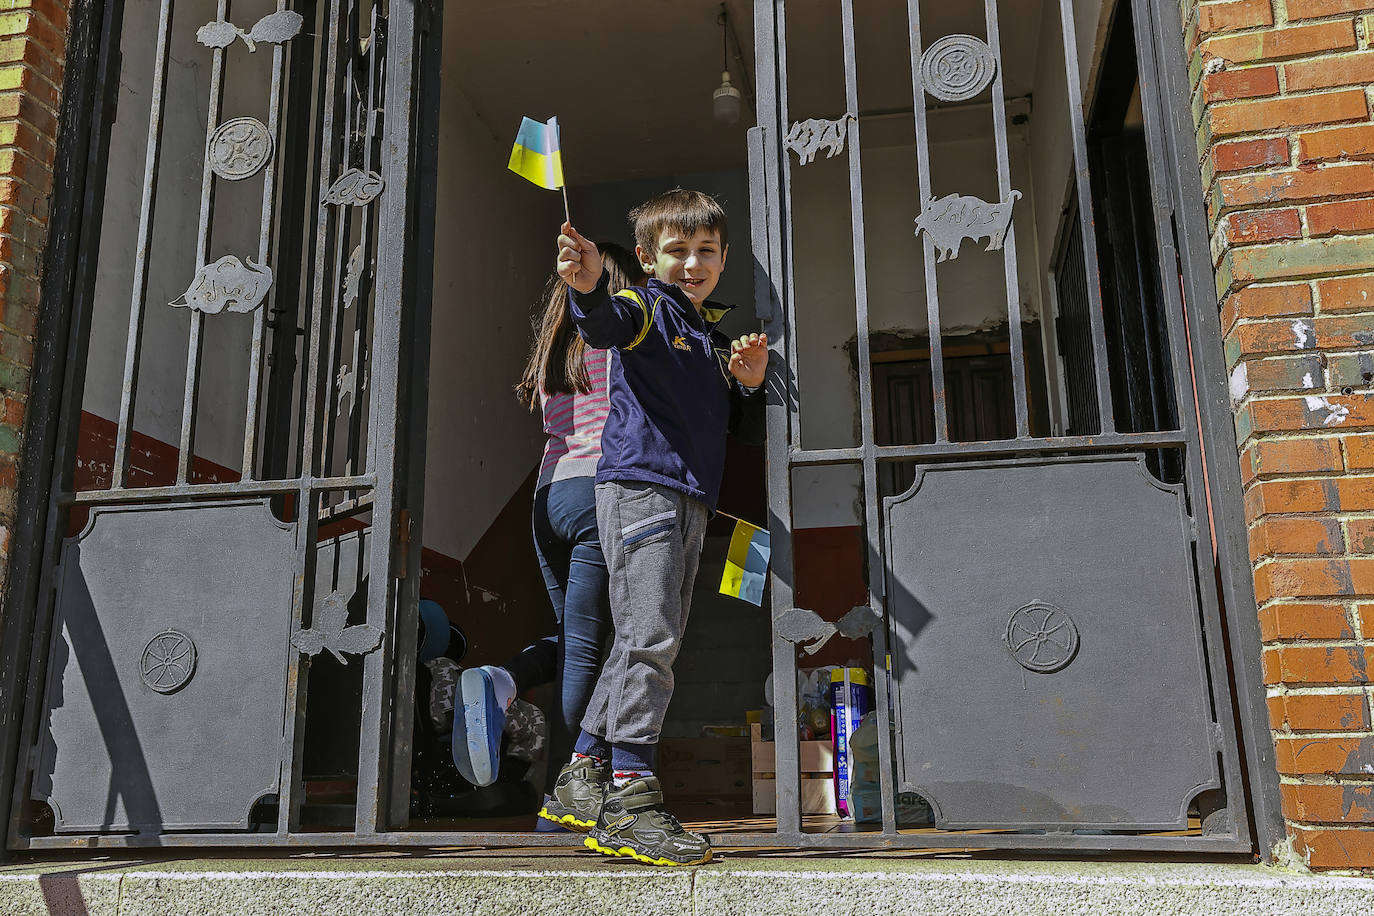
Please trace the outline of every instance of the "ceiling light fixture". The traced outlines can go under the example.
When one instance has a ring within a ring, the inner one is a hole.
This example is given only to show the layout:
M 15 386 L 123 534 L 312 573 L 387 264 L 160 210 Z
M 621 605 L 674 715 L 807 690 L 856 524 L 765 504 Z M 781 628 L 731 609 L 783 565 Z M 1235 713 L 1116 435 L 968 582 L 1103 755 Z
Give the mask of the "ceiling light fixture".
M 739 120 L 741 109 L 741 94 L 739 89 L 732 85 L 729 69 L 728 40 L 729 36 L 728 19 L 728 10 L 725 3 L 722 3 L 718 21 L 722 29 L 722 83 L 713 93 L 713 113 L 715 120 L 728 124 L 734 124 Z

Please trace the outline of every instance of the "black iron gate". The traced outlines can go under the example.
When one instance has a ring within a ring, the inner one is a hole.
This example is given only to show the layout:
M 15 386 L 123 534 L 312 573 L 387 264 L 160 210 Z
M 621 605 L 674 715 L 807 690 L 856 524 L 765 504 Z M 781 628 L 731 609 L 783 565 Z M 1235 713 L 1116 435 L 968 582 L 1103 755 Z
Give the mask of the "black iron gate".
M 856 20 L 854 0 L 840 0 L 823 38 L 810 20 L 804 59 L 789 62 L 789 13 L 799 19 L 812 5 L 763 0 L 755 4 L 759 125 L 750 135 L 758 299 L 773 351 L 769 424 L 769 494 L 773 549 L 773 668 L 778 723 L 797 715 L 797 651 L 831 638 L 869 641 L 874 671 L 882 804 L 881 824 L 842 836 L 808 832 L 800 812 L 798 744 L 778 729 L 778 842 L 801 845 L 1249 851 L 1272 836 L 1273 809 L 1268 796 L 1248 804 L 1237 724 L 1246 729 L 1253 763 L 1268 739 L 1256 729 L 1262 692 L 1252 664 L 1231 665 L 1226 640 L 1258 650 L 1253 632 L 1232 618 L 1252 617 L 1229 414 L 1216 394 L 1224 389 L 1205 230 L 1199 233 L 1196 170 L 1173 4 L 1123 0 L 1116 15 L 1132 16 L 1149 161 L 1158 286 L 1162 291 L 1178 427 L 1137 431 L 1115 421 L 1083 114 L 1084 98 L 1074 0 L 1047 0 L 1042 13 L 1060 35 L 1068 115 L 1074 165 L 1066 198 L 1076 200 L 1090 350 L 1084 382 L 1100 427 L 1055 435 L 1032 426 L 1018 282 L 1035 253 L 1017 250 L 1016 221 L 1030 218 L 1026 189 L 1013 187 L 998 0 L 960 8 L 970 34 L 929 34 L 921 15 L 950 22 L 950 10 L 907 0 L 905 22 Z M 881 446 L 875 440 L 865 199 L 868 156 L 860 131 L 895 113 L 861 106 L 860 75 L 882 68 L 857 54 L 864 29 L 904 30 L 909 39 L 910 97 L 919 210 L 913 214 L 928 329 L 935 442 Z M 838 303 L 799 305 L 795 229 L 838 214 L 808 208 L 793 191 L 807 171 L 847 161 L 857 363 L 857 444 L 815 448 L 804 443 L 809 367 L 798 355 L 810 309 Z M 951 441 L 941 345 L 943 263 L 977 257 L 1004 279 L 1016 434 L 995 441 Z M 855 468 L 867 546 L 869 603 L 830 623 L 794 602 L 792 532 L 797 471 L 825 467 Z M 946 197 L 933 195 L 930 108 L 980 102 L 985 103 L 995 149 L 994 199 L 945 184 Z M 818 110 L 814 91 L 799 112 L 788 99 L 796 67 L 814 81 L 827 60 L 823 42 L 832 43 L 833 110 Z M 905 493 L 881 498 L 881 470 L 913 462 L 916 477 Z M 933 814 L 933 826 L 899 821 L 903 792 L 921 796 Z M 1162 88 L 1154 57 L 1157 46 L 1176 56 Z M 1214 351 L 1195 358 L 1188 345 L 1188 321 Z M 1148 455 L 1177 455 L 1172 476 Z M 1052 99 L 1034 98 L 1037 117 Z
M 351 737 L 354 758 L 340 769 L 357 784 L 353 834 L 366 839 L 405 821 L 407 808 L 418 545 L 409 535 L 420 505 L 422 447 L 410 447 L 411 418 L 423 425 L 426 340 L 430 256 L 434 176 L 436 48 L 428 33 L 438 13 L 424 0 L 287 0 L 133 3 L 111 0 L 81 9 L 72 65 L 92 67 L 85 185 L 69 202 L 80 207 L 80 239 L 69 239 L 71 338 L 41 555 L 27 693 L 8 832 L 11 848 L 281 842 L 299 830 L 311 669 L 345 687 L 328 698 L 331 722 Z M 173 428 L 174 466 L 157 467 L 159 424 Z M 158 388 L 177 352 L 185 340 L 184 385 Z M 134 213 L 111 212 L 125 184 L 140 189 Z M 110 454 L 89 452 L 102 422 L 112 426 Z M 117 361 L 104 358 L 114 337 L 126 342 Z M 112 416 L 91 414 L 113 390 Z
M 122 229 L 103 212 L 126 3 L 108 0 L 100 17 L 75 20 L 92 46 L 85 169 L 56 222 L 80 228 L 64 247 L 72 329 L 32 614 L 32 652 L 8 829 L 11 849 L 142 845 L 563 844 L 567 837 L 406 830 L 415 593 L 423 449 L 406 424 L 422 414 L 424 369 L 433 194 L 418 193 L 434 173 L 437 42 L 438 7 L 423 0 L 261 0 L 254 15 L 219 0 L 162 0 L 142 130 L 141 205 Z M 777 829 L 729 835 L 729 845 L 1141 849 L 1246 853 L 1272 839 L 1275 820 L 1263 763 L 1272 756 L 1258 703 L 1257 657 L 1232 663 L 1225 647 L 1255 648 L 1243 531 L 1227 522 L 1240 501 L 1219 352 L 1189 352 L 1188 323 L 1215 344 L 1217 329 L 1177 21 L 1169 0 L 1121 0 L 1133 11 L 1177 428 L 1125 433 L 1113 420 L 1076 54 L 1064 55 L 1093 360 L 1088 378 L 1101 429 L 1046 436 L 1032 418 L 1016 281 L 1031 262 L 1011 230 L 1026 204 L 1010 177 L 997 0 L 986 0 L 980 35 L 923 33 L 920 0 L 906 2 L 915 151 L 935 442 L 917 445 L 876 444 L 865 237 L 862 125 L 854 0 L 832 2 L 843 103 L 794 124 L 787 92 L 788 3 L 755 0 L 758 121 L 749 144 L 758 307 L 774 346 L 769 417 L 774 679 L 780 722 L 796 712 L 797 644 L 829 635 L 870 645 L 876 678 L 883 817 L 867 831 L 808 833 L 799 809 L 799 745 L 779 735 Z M 860 439 L 853 447 L 805 448 L 800 435 L 808 375 L 797 357 L 793 178 L 823 151 L 848 165 Z M 939 267 L 971 236 L 988 239 L 1006 282 L 1014 438 L 952 442 L 941 353 Z M 812 466 L 857 468 L 867 543 L 869 603 L 832 625 L 793 605 L 793 473 Z M 207 118 L 194 152 L 198 214 L 189 262 L 159 265 L 153 240 L 164 145 L 169 50 L 179 38 L 209 75 Z M 131 267 L 110 473 L 96 485 L 77 486 L 77 451 L 93 319 L 103 303 L 96 253 L 113 244 Z M 169 480 L 135 479 L 143 323 L 166 308 L 184 315 L 187 363 L 177 408 L 176 469 Z M 358 697 L 331 720 L 356 737 L 356 812 L 351 830 L 299 832 L 311 673 L 330 676 L 330 701 Z M 926 99 L 992 99 L 996 200 L 932 198 Z M 197 420 L 208 397 L 201 356 L 222 346 L 234 321 L 242 324 L 242 447 L 234 467 L 207 467 L 197 451 Z M 219 250 L 216 211 L 252 206 L 258 230 L 247 249 Z M 266 99 L 260 119 L 225 102 L 235 67 L 253 68 Z M 901 793 L 925 796 L 937 816 L 932 828 L 898 822 Z M 902 495 L 881 497 L 881 469 L 914 465 L 914 482 Z M 181 277 L 174 300 L 150 299 L 146 277 L 160 268 Z M 1152 474 L 1145 456 L 1165 450 L 1181 458 L 1177 479 Z M 1073 0 L 1046 0 L 1044 14 L 1073 36 Z M 1173 58 L 1157 71 L 1156 48 Z

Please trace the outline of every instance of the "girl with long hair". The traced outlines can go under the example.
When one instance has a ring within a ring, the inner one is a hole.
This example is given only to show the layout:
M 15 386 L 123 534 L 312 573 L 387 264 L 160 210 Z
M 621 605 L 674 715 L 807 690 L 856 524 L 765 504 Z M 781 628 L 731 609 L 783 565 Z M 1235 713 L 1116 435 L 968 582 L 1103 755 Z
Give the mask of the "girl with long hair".
M 602 643 L 610 628 L 608 575 L 596 523 L 594 479 L 601 452 L 601 435 L 609 409 L 607 381 L 612 353 L 587 347 L 570 319 L 567 282 L 555 276 L 546 287 L 543 309 L 534 323 L 535 339 L 522 376 L 515 389 L 517 398 L 532 410 L 540 408 L 547 437 L 536 488 L 532 522 L 536 552 L 558 624 L 558 633 L 528 646 L 504 665 L 465 669 L 459 680 L 452 745 L 455 764 L 464 778 L 478 786 L 496 781 L 505 711 L 517 694 L 551 679 L 555 684 L 555 714 L 551 716 L 549 761 L 568 759 L 600 669 Z M 613 292 L 645 281 L 634 254 L 616 244 L 599 245 Z M 549 767 L 547 793 L 558 771 Z M 553 828 L 549 821 L 539 819 L 540 830 Z

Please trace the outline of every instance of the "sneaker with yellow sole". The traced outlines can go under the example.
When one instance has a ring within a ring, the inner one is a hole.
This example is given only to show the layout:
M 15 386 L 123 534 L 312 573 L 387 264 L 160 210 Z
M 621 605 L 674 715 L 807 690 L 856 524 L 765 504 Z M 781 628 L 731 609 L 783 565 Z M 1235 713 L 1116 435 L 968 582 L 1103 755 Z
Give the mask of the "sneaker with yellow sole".
M 611 773 L 608 761 L 599 764 L 592 757 L 577 757 L 562 768 L 556 780 L 553 791 L 539 812 L 540 818 L 579 833 L 586 833 L 595 826 L 600 813 L 607 788 L 611 781 Z
M 663 798 L 660 784 L 654 776 L 642 776 L 630 780 L 620 787 L 612 786 L 608 789 L 598 822 L 584 841 L 584 845 L 605 855 L 625 857 L 647 864 L 661 866 L 688 866 L 702 864 L 712 859 L 712 847 L 704 837 L 684 829 L 676 819 L 663 808 Z

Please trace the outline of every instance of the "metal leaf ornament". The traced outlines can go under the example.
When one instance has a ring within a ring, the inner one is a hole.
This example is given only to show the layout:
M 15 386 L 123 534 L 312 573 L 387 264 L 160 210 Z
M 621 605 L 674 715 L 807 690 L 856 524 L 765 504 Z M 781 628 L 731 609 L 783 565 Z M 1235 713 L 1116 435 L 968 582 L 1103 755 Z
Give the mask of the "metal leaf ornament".
M 341 592 L 335 591 L 326 596 L 315 610 L 311 627 L 298 630 L 291 638 L 292 644 L 300 651 L 308 656 L 313 656 L 326 649 L 342 664 L 348 664 L 342 653 L 364 655 L 373 651 L 381 644 L 382 630 L 369 624 L 347 626 L 347 597 Z
M 257 21 L 247 33 L 229 21 L 219 20 L 208 23 L 197 30 L 197 39 L 201 44 L 214 49 L 225 49 L 236 39 L 242 39 L 251 53 L 256 51 L 258 42 L 281 44 L 296 36 L 303 26 L 303 16 L 295 11 L 283 10 L 268 15 Z
M 263 302 L 272 283 L 273 275 L 270 268 L 256 264 L 249 258 L 246 265 L 233 255 L 227 255 L 214 262 L 202 266 L 197 272 L 190 286 L 183 295 L 168 304 L 174 307 L 187 307 L 206 314 L 218 314 L 225 311 L 241 313 L 251 312 Z
M 362 206 L 371 202 L 381 193 L 384 183 L 382 176 L 374 172 L 350 168 L 343 173 L 330 187 L 322 200 L 322 204 Z
M 870 606 L 854 606 L 836 624 L 825 621 L 816 612 L 801 608 L 792 608 L 774 619 L 775 631 L 784 639 L 804 648 L 805 653 L 815 655 L 837 634 L 849 639 L 856 639 L 871 635 L 881 624 L 881 618 Z

